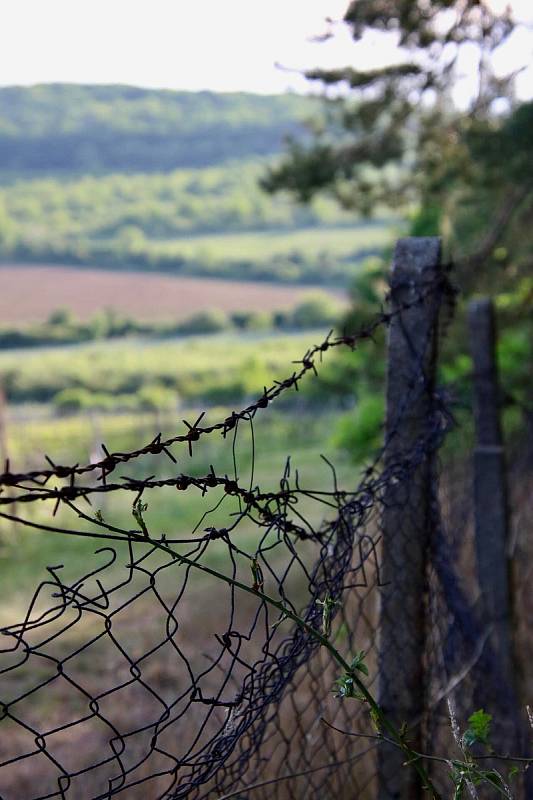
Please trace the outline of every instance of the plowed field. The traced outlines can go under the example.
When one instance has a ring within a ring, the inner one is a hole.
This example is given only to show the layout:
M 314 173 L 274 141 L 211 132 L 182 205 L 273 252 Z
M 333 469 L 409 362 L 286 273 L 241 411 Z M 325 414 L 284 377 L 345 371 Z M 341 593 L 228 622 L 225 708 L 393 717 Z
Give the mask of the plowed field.
M 64 266 L 46 265 L 40 266 L 8 265 L 0 267 L 0 325 L 45 321 L 51 313 L 59 308 L 68 308 L 78 319 L 85 320 L 104 308 L 112 308 L 122 314 L 142 321 L 181 319 L 189 317 L 196 312 L 210 308 L 217 308 L 229 312 L 241 310 L 269 311 L 290 307 L 298 303 L 313 287 L 296 287 L 265 283 L 169 276 L 136 272 L 117 272 Z

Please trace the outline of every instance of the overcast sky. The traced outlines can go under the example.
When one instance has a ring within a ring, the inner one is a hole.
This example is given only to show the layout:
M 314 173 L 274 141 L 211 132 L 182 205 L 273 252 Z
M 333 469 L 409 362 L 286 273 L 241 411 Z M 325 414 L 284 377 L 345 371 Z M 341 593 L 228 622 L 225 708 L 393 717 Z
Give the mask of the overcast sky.
M 197 90 L 210 89 L 221 91 L 243 90 L 263 93 L 308 89 L 308 85 L 296 70 L 317 66 L 329 67 L 350 64 L 367 68 L 380 65 L 392 52 L 392 40 L 369 38 L 356 52 L 346 30 L 339 25 L 334 39 L 322 44 L 310 42 L 311 36 L 325 32 L 325 15 L 340 18 L 349 0 L 0 0 L 0 85 L 29 84 L 54 81 L 84 83 L 124 83 L 149 87 Z M 520 31 L 502 59 L 505 66 L 532 61 L 532 35 Z M 521 16 L 533 21 L 533 0 L 514 0 L 513 5 Z M 521 96 L 533 96 L 533 69 L 520 77 Z M 278 61 L 289 70 L 275 68 Z M 491 0 L 494 6 L 504 0 Z

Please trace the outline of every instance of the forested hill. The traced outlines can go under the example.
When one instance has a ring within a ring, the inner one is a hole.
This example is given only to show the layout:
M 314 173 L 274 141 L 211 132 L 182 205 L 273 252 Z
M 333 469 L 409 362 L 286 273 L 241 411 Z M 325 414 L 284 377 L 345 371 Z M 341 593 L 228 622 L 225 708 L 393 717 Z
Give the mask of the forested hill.
M 124 86 L 88 86 L 57 84 L 24 88 L 18 87 L 0 88 L 0 263 L 50 263 L 122 269 L 162 271 L 172 274 L 307 283 L 346 283 L 364 257 L 379 251 L 388 235 L 391 220 L 361 230 L 360 221 L 338 207 L 333 198 L 317 198 L 307 207 L 299 207 L 286 196 L 271 197 L 258 186 L 270 160 L 282 151 L 284 135 L 294 132 L 301 137 L 304 119 L 316 115 L 316 99 L 292 95 L 223 94 L 157 91 Z
M 0 87 L 0 172 L 4 173 L 142 172 L 217 165 L 232 159 L 248 159 L 278 152 L 286 135 L 301 130 L 301 121 L 312 112 L 313 99 L 290 94 L 266 96 L 241 93 L 221 94 L 205 91 L 196 93 L 179 91 L 151 90 L 121 85 L 103 86 L 54 84 L 29 87 Z

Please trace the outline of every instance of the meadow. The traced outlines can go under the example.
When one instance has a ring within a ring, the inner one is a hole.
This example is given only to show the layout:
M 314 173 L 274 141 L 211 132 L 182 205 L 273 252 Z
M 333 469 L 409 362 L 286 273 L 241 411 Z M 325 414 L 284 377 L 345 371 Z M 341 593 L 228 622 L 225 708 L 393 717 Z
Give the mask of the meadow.
M 294 409 L 293 413 L 275 412 L 256 420 L 254 427 L 254 457 L 250 428 L 245 425 L 240 432 L 235 455 L 238 476 L 244 486 L 250 481 L 266 490 L 276 490 L 290 455 L 292 467 L 307 485 L 316 489 L 333 484 L 330 469 L 320 457 L 321 453 L 334 461 L 341 481 L 355 483 L 357 474 L 345 455 L 339 453 L 331 441 L 331 433 L 339 411 L 331 410 L 320 414 Z M 64 563 L 72 574 L 82 571 L 84 562 L 100 544 L 96 540 L 36 531 L 1 520 L 0 573 L 6 596 L 11 598 L 11 611 L 24 605 L 39 579 L 44 578 L 47 564 Z M 77 453 L 86 461 L 102 457 L 98 442 L 90 437 L 96 431 L 111 449 L 118 444 L 126 448 L 147 444 L 162 429 L 169 435 L 186 429 L 177 417 L 145 415 L 141 417 L 110 417 L 89 422 L 78 417 L 70 420 L 68 425 L 47 421 L 41 443 L 56 436 L 56 447 L 48 450 L 52 457 L 59 451 L 77 461 Z M 226 500 L 223 508 L 204 517 L 205 513 L 213 510 L 222 496 L 217 489 L 206 498 L 195 490 L 182 495 L 171 489 L 146 492 L 144 499 L 147 503 L 146 522 L 155 536 L 187 537 L 202 534 L 208 525 L 227 523 L 234 506 Z M 235 468 L 232 444 L 219 436 L 199 445 L 191 460 L 185 445 L 171 449 L 178 461 L 176 466 L 154 457 L 144 458 L 141 467 L 131 466 L 122 472 L 139 478 L 155 474 L 161 477 L 182 472 L 199 475 L 208 474 L 212 465 L 218 474 L 233 475 Z M 115 498 L 99 498 L 83 510 L 93 515 L 98 511 L 111 523 L 129 529 L 135 527 L 132 511 L 133 495 L 121 493 Z M 70 512 L 63 512 L 52 519 L 52 504 L 44 504 L 17 510 L 27 520 L 62 525 L 77 530 L 89 529 Z M 21 422 L 11 428 L 12 441 L 25 436 L 28 426 Z M 210 410 L 209 419 L 215 421 L 226 416 L 230 408 L 218 407 Z M 39 427 L 34 422 L 27 441 L 37 446 Z M 44 464 L 43 454 L 30 460 L 34 466 Z M 190 420 L 199 413 L 197 409 L 187 409 L 187 416 Z M 4 607 L 2 617 L 6 619 L 7 611 Z
M 142 338 L 96 343 L 71 347 L 57 347 L 0 352 L 0 373 L 8 405 L 15 407 L 22 403 L 48 404 L 63 390 L 78 390 L 115 396 L 132 396 L 150 386 L 156 386 L 174 392 L 173 405 L 195 405 L 204 401 L 208 406 L 242 401 L 248 396 L 261 392 L 264 386 L 292 371 L 292 361 L 301 357 L 312 343 L 322 340 L 327 331 L 322 329 L 283 335 L 265 332 L 241 334 L 233 333 L 208 336 L 195 336 L 159 342 L 148 341 Z
M 296 228 L 289 230 L 265 230 L 206 234 L 172 238 L 158 242 L 157 246 L 160 252 L 201 259 L 259 258 L 266 261 L 279 256 L 299 254 L 305 259 L 322 254 L 343 260 L 360 260 L 362 254 L 369 250 L 381 250 L 390 245 L 394 235 L 394 220 L 378 220 L 373 222 L 361 222 L 357 224 L 341 226 L 322 226 L 314 228 Z
M 263 387 L 291 373 L 293 360 L 300 359 L 310 345 L 323 339 L 325 330 L 313 330 L 291 335 L 261 333 L 245 335 L 227 334 L 156 343 L 140 340 L 0 353 L 0 373 L 10 401 L 3 414 L 4 450 L 2 457 L 9 457 L 12 470 L 42 467 L 46 453 L 55 463 L 86 463 L 103 458 L 102 441 L 110 451 L 126 451 L 147 443 L 159 432 L 168 437 L 183 429 L 182 417 L 192 421 L 206 408 L 206 422 L 216 422 L 262 393 Z M 352 474 L 347 459 L 339 454 L 331 438 L 339 413 L 338 406 L 311 403 L 304 393 L 295 393 L 254 419 L 253 434 L 249 423 L 243 426 L 235 449 L 219 435 L 203 440 L 190 459 L 185 445 L 174 449 L 179 464 L 175 466 L 160 457 L 147 456 L 139 467 L 133 463 L 125 472 L 138 477 L 180 471 L 206 475 L 212 464 L 220 474 L 234 474 L 235 464 L 243 482 L 253 481 L 273 490 L 282 476 L 288 454 L 310 485 L 332 478 L 319 453 L 324 453 Z M 0 544 L 0 573 L 18 597 L 27 597 L 27 592 L 48 563 L 65 560 L 76 568 L 94 547 L 90 541 L 24 531 L 2 520 Z M 142 411 L 83 409 L 67 413 L 53 403 L 54 393 L 64 391 L 65 387 L 137 395 L 147 386 L 164 386 L 173 396 L 173 405 Z M 200 494 L 188 493 L 184 498 L 168 491 L 153 506 L 148 496 L 147 520 L 158 529 L 189 535 L 207 507 Z M 121 496 L 119 503 L 102 501 L 102 510 L 120 524 L 131 526 L 131 497 Z M 52 513 L 50 508 L 23 509 L 30 519 Z

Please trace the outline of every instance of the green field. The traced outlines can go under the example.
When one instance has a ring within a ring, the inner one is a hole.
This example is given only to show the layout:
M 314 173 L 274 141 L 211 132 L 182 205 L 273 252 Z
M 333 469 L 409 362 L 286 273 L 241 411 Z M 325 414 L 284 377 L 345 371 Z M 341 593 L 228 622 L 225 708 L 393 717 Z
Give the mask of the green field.
M 386 220 L 372 223 L 359 223 L 351 227 L 329 226 L 307 229 L 279 230 L 233 233 L 204 234 L 195 236 L 178 237 L 157 243 L 157 249 L 166 254 L 180 254 L 187 258 L 211 259 L 216 258 L 224 259 L 255 258 L 265 261 L 275 256 L 298 253 L 307 258 L 321 255 L 347 259 L 352 255 L 355 261 L 361 251 L 384 248 L 390 245 L 394 237 L 395 230 L 393 221 Z
M 9 405 L 51 402 L 62 390 L 77 390 L 126 398 L 150 386 L 175 392 L 174 406 L 196 404 L 203 400 L 209 405 L 240 401 L 250 394 L 255 394 L 274 379 L 290 373 L 293 368 L 292 361 L 301 357 L 312 343 L 322 340 L 328 331 L 324 329 L 282 335 L 271 333 L 225 334 L 185 338 L 156 342 L 137 339 L 87 344 L 78 346 L 0 352 L 0 374 Z
M 209 276 L 249 280 L 269 280 L 301 283 L 348 284 L 358 263 L 388 246 L 401 223 L 399 218 L 386 213 L 369 222 L 339 208 L 331 198 L 319 198 L 302 208 L 284 196 L 269 196 L 259 188 L 268 163 L 260 160 L 153 174 L 61 175 L 37 178 L 24 175 L 14 179 L 0 178 L 0 258 L 4 263 L 23 262 L 64 264 L 161 271 L 177 275 Z
M 345 457 L 332 446 L 329 434 L 334 427 L 338 412 L 324 414 L 279 412 L 270 408 L 266 415 L 258 417 L 254 425 L 255 457 L 252 461 L 250 428 L 243 426 L 237 443 L 236 460 L 238 477 L 245 487 L 251 479 L 264 490 L 275 490 L 284 471 L 287 456 L 291 455 L 292 475 L 296 469 L 304 486 L 321 490 L 332 485 L 331 472 L 319 454 L 324 454 L 336 464 L 341 485 L 353 486 L 356 480 L 356 472 Z M 0 619 L 8 623 L 19 617 L 39 581 L 47 578 L 46 566 L 57 564 L 66 565 L 63 574 L 73 579 L 82 574 L 89 564 L 98 565 L 105 558 L 94 554 L 105 543 L 100 540 L 29 529 L 21 525 L 0 520 L 0 577 L 8 603 L 4 603 Z M 201 535 L 208 525 L 228 526 L 237 507 L 234 500 L 226 498 L 222 506 L 211 512 L 222 498 L 221 490 L 213 490 L 204 498 L 195 488 L 181 494 L 170 488 L 146 491 L 143 499 L 149 504 L 145 518 L 152 536 L 157 539 L 164 533 L 170 538 L 186 538 Z M 163 457 L 148 457 L 117 472 L 140 477 L 156 474 L 163 476 L 184 472 L 190 474 L 208 474 L 211 464 L 218 474 L 234 474 L 232 442 L 217 434 L 203 440 L 190 460 L 186 446 L 172 448 L 179 464 L 174 466 Z M 112 416 L 100 423 L 100 432 L 110 446 L 115 442 L 134 447 L 148 443 L 163 422 L 168 433 L 184 430 L 182 422 L 154 418 L 126 419 Z M 83 512 L 94 515 L 98 510 L 108 522 L 129 529 L 137 527 L 132 515 L 133 493 L 122 492 L 94 500 L 92 507 L 81 505 Z M 94 532 L 97 528 L 78 519 L 74 513 L 65 510 L 52 518 L 53 503 L 16 508 L 19 515 L 32 522 L 63 526 L 68 529 Z M 62 444 L 63 453 L 82 452 L 81 444 L 87 431 L 85 420 L 76 417 L 68 426 L 54 421 L 46 422 L 47 436 Z M 238 535 L 239 545 L 252 550 L 259 533 L 252 525 L 244 524 Z M 308 513 L 318 522 L 323 518 L 324 509 L 302 501 L 297 511 Z M 210 549 L 209 563 L 218 566 L 218 554 L 225 557 L 219 566 L 227 570 L 227 557 L 215 547 Z M 211 420 L 223 418 L 229 409 L 212 409 Z M 119 570 L 125 562 L 126 550 L 119 546 Z M 12 435 L 24 434 L 25 425 L 12 427 Z M 34 457 L 34 467 L 44 462 Z
M 207 405 L 207 422 L 215 422 L 261 393 L 264 386 L 293 372 L 293 360 L 300 358 L 310 345 L 322 339 L 325 332 L 316 330 L 291 336 L 258 335 L 200 337 L 156 344 L 140 341 L 0 353 L 0 373 L 26 392 L 40 390 L 45 396 L 61 386 L 106 387 L 108 391 L 121 392 L 127 384 L 132 394 L 139 391 L 143 381 L 180 385 L 184 395 L 198 393 L 195 401 L 177 395 L 174 408 L 142 413 L 103 413 L 95 411 L 58 415 L 49 402 L 10 403 L 5 416 L 6 450 L 13 470 L 42 467 L 45 452 L 57 463 L 86 463 L 102 457 L 101 441 L 111 450 L 127 451 L 146 444 L 161 430 L 166 437 L 184 430 L 183 417 L 193 421 Z M 235 456 L 239 477 L 245 485 L 249 480 L 274 490 L 283 472 L 288 454 L 304 480 L 317 488 L 332 478 L 319 453 L 327 454 L 351 475 L 346 458 L 337 453 L 331 441 L 339 411 L 334 408 L 308 407 L 301 394 L 292 392 L 289 398 L 258 414 L 254 422 L 255 459 L 249 423 L 241 425 Z M 75 570 L 98 544 L 84 539 L 68 539 L 56 534 L 24 531 L 20 526 L 1 521 L 0 574 L 21 602 L 47 564 L 66 563 Z M 186 445 L 176 446 L 173 451 L 179 462 L 176 467 L 163 456 L 148 456 L 128 466 L 124 473 L 140 478 L 150 474 L 171 475 L 181 471 L 205 475 L 212 465 L 219 474 L 235 474 L 232 442 L 216 434 L 201 440 L 191 461 Z M 156 531 L 188 536 L 204 512 L 213 504 L 212 496 L 204 499 L 194 490 L 180 496 L 170 490 L 146 495 L 150 507 L 146 518 Z M 102 499 L 101 509 L 108 519 L 132 528 L 131 496 L 121 492 L 120 497 Z M 51 519 L 51 508 L 41 505 L 22 509 L 28 519 Z M 207 400 L 217 388 L 226 387 L 226 401 L 214 403 Z

